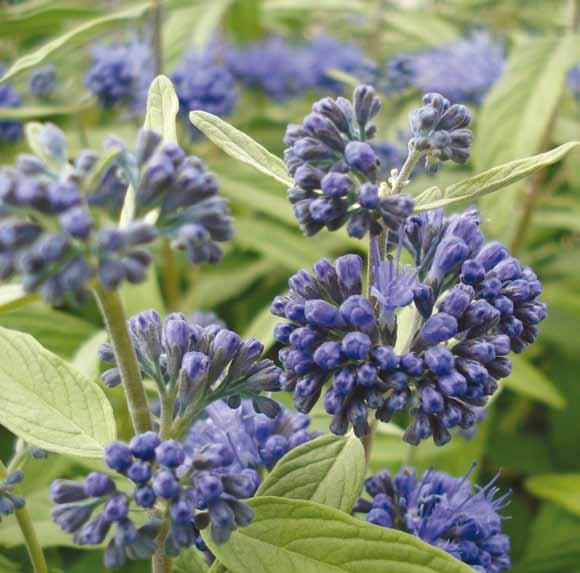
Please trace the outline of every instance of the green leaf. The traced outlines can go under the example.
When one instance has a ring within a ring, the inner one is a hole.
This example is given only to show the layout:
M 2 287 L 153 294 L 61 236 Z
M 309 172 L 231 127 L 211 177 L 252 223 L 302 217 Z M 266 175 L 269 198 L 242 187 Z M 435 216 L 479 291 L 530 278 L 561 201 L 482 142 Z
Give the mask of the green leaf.
M 32 301 L 38 299 L 37 295 L 31 294 L 24 291 L 22 285 L 18 284 L 9 284 L 0 286 L 0 312 L 2 312 L 20 307 L 25 305 Z
M 263 33 L 261 20 L 262 0 L 233 0 L 229 2 L 230 6 L 226 15 L 226 22 L 228 30 L 233 38 L 240 43 L 246 43 L 258 40 Z
M 232 0 L 210 0 L 206 2 L 193 27 L 190 31 L 192 38 L 194 48 L 198 51 L 202 51 L 213 36 Z
M 71 50 L 74 46 L 90 40 L 113 26 L 142 17 L 147 11 L 150 3 L 144 2 L 121 11 L 116 12 L 90 20 L 57 37 L 39 48 L 17 59 L 0 79 L 0 82 L 11 79 L 39 65 L 46 59 L 53 56 L 64 48 Z
M 366 5 L 359 0 L 318 0 L 315 5 L 309 0 L 264 0 L 264 9 L 273 12 L 278 11 L 285 12 L 304 11 L 311 12 L 315 9 L 323 11 L 343 11 L 363 13 L 367 11 Z
M 181 551 L 178 557 L 173 560 L 171 571 L 174 573 L 204 573 L 209 570 L 209 566 L 202 554 L 195 546 Z
M 13 433 L 36 446 L 54 452 L 89 457 L 101 457 L 103 445 L 115 438 L 116 429 L 113 411 L 102 390 L 95 384 L 89 381 L 64 360 L 45 349 L 32 336 L 0 327 L 0 394 L 3 398 L 3 406 L 0 410 L 0 423 Z
M 264 346 L 264 351 L 266 352 L 273 346 L 274 342 L 273 332 L 275 324 L 279 321 L 279 318 L 273 315 L 270 311 L 270 303 L 256 315 L 254 319 L 244 332 L 243 338 L 246 339 L 253 337 L 259 340 Z
M 443 19 L 426 11 L 419 12 L 399 10 L 384 10 L 384 19 L 387 29 L 391 28 L 406 38 L 422 46 L 427 45 L 433 46 L 454 40 L 458 36 L 458 32 L 453 26 Z
M 81 345 L 76 352 L 72 360 L 72 364 L 83 376 L 92 381 L 98 380 L 99 376 L 101 363 L 98 357 L 97 351 L 100 345 L 108 341 L 108 333 L 104 330 L 98 331 Z
M 220 562 L 219 561 L 215 561 L 211 568 L 210 567 L 209 573 L 228 573 L 228 569 Z
M 257 514 L 249 526 L 235 530 L 232 534 L 229 541 L 223 544 L 215 544 L 205 530 L 202 535 L 212 551 L 227 568 L 235 572 L 248 571 L 255 573 L 372 573 L 472 573 L 472 569 L 441 550 L 428 545 L 415 537 L 397 530 L 379 527 L 354 518 L 338 510 L 314 502 L 267 497 L 259 497 L 247 501 Z
M 2 313 L 1 318 L 2 326 L 30 334 L 47 349 L 59 355 L 67 357 L 72 356 L 80 344 L 89 337 L 97 330 L 94 325 L 67 313 L 53 310 L 42 303 L 34 303 Z M 59 329 L 54 329 L 57 324 Z
M 483 196 L 508 186 L 532 174 L 541 169 L 559 161 L 571 151 L 580 147 L 580 141 L 567 143 L 547 152 L 523 159 L 516 160 L 496 167 L 448 187 L 442 192 L 435 188 L 429 188 L 416 198 L 416 211 L 420 212 L 460 203 L 473 201 Z
M 0 120 L 27 120 L 39 118 L 44 118 L 52 116 L 68 115 L 77 113 L 87 106 L 75 105 L 71 105 L 69 106 L 38 106 L 34 107 L 0 108 Z
M 162 135 L 164 142 L 177 142 L 176 123 L 176 119 L 179 108 L 179 102 L 173 85 L 170 79 L 164 75 L 160 75 L 155 78 L 149 87 L 144 128 L 155 131 Z
M 554 474 L 531 476 L 525 483 L 525 488 L 536 497 L 553 502 L 576 515 L 580 515 L 580 474 Z
M 563 409 L 566 403 L 563 397 L 556 387 L 549 381 L 541 371 L 520 356 L 516 355 L 511 357 L 513 368 L 511 375 L 502 382 L 506 388 L 525 396 L 544 403 L 554 408 Z
M 526 157 L 538 152 L 546 145 L 549 129 L 557 110 L 568 69 L 574 62 L 577 54 L 572 33 L 551 37 L 537 36 L 519 43 L 511 52 L 507 69 L 487 96 L 479 115 L 473 150 L 473 159 L 478 170 L 483 170 L 508 161 L 515 157 Z M 506 234 L 512 233 L 514 213 L 518 207 L 519 186 L 506 193 L 487 198 L 482 205 L 493 214 L 491 222 L 493 228 Z
M 218 117 L 204 111 L 194 111 L 190 113 L 190 121 L 215 144 L 231 157 L 249 165 L 278 181 L 287 187 L 292 186 L 292 180 L 288 175 L 286 166 L 282 160 L 269 152 L 261 145 L 245 134 Z
M 271 496 L 314 501 L 350 513 L 361 492 L 366 470 L 364 449 L 360 440 L 353 435 L 342 437 L 327 435 L 308 442 L 294 449 L 281 459 L 260 486 L 257 496 Z

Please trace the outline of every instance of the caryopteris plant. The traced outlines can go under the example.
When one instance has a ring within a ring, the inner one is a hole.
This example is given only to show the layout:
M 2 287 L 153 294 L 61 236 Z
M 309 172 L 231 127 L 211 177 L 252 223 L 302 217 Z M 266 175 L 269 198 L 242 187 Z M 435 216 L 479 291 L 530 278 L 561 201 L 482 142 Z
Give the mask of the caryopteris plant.
M 14 512 L 36 573 L 49 570 L 21 486 L 29 459 L 60 455 L 85 459 L 83 479 L 65 473 L 50 485 L 51 518 L 74 544 L 101 548 L 104 568 L 128 568 L 133 560 L 151 560 L 153 572 L 210 571 L 287 573 L 388 571 L 496 573 L 510 569 L 510 539 L 502 530 L 509 493 L 499 492 L 494 479 L 482 488 L 472 484 L 473 466 L 456 475 L 413 467 L 414 448 L 427 439 L 444 448 L 456 433 L 473 433 L 513 366 L 510 358 L 534 343 L 547 313 L 539 277 L 504 245 L 483 235 L 477 200 L 562 159 L 576 144 L 567 144 L 546 153 L 502 165 L 445 189 L 411 190 L 410 182 L 422 169 L 430 173 L 469 161 L 473 135 L 470 110 L 437 93 L 428 93 L 410 114 L 406 160 L 386 173 L 373 140 L 383 103 L 371 85 L 358 85 L 351 100 L 339 96 L 320 99 L 301 123 L 287 126 L 283 161 L 213 114 L 193 110 L 190 135 L 204 133 L 227 153 L 288 186 L 289 205 L 315 252 L 320 233 L 332 238 L 346 231 L 358 252 L 320 260 L 290 276 L 287 290 L 272 300 L 276 352 L 268 359 L 259 339 L 244 339 L 211 313 L 166 313 L 159 307 L 126 317 L 123 300 L 176 250 L 183 251 L 180 265 L 218 264 L 222 258 L 222 245 L 233 238 L 234 221 L 217 177 L 175 140 L 178 99 L 169 80 L 160 75 L 151 84 L 145 121 L 134 145 L 111 135 L 99 149 L 68 153 L 65 133 L 52 124 L 29 124 L 25 130 L 32 151 L 0 171 L 0 277 L 17 280 L 26 295 L 39 295 L 48 305 L 86 307 L 94 297 L 109 338 L 97 348 L 106 388 L 122 387 L 132 426 L 126 440 L 117 440 L 116 415 L 103 389 L 27 335 L 0 328 L 0 376 L 4 393 L 0 422 L 19 438 L 17 452 L 7 467 L 0 466 L 0 513 L 5 520 Z M 142 70 L 104 47 L 95 50 L 87 83 L 106 108 L 124 102 L 139 116 L 138 78 L 151 73 L 145 48 L 137 40 L 123 49 L 141 52 Z M 374 433 L 383 425 L 407 443 L 409 463 L 392 474 L 385 469 L 371 472 Z M 199 96 L 188 67 L 204 66 L 209 56 L 194 56 L 180 67 L 178 81 L 182 106 Z M 39 97 L 50 97 L 56 79 L 51 67 L 31 79 L 31 90 Z M 310 427 L 313 410 L 332 435 Z M 297 413 L 277 402 L 291 392 Z M 284 83 L 263 88 L 285 93 Z M 114 82 L 114 70 L 129 82 Z M 14 138 L 18 125 L 4 128 Z M 222 61 L 210 61 L 212 75 Z M 238 97 L 229 91 L 228 106 Z

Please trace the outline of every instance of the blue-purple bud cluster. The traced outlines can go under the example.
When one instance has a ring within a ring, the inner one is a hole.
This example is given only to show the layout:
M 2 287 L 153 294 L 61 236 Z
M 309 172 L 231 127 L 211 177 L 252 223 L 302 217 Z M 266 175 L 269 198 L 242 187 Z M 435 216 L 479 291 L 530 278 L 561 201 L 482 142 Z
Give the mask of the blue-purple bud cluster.
M 255 410 L 274 417 L 278 414 L 279 406 L 276 402 L 260 393 L 278 390 L 280 370 L 269 359 L 260 359 L 264 346 L 253 337 L 244 342 L 238 334 L 215 323 L 203 327 L 180 313 L 172 313 L 163 321 L 153 309 L 134 316 L 128 322 L 129 330 L 143 375 L 155 381 L 162 391 L 172 391 L 176 387 L 179 406 L 178 416 L 189 416 L 189 407 L 195 398 L 195 405 L 208 404 L 219 399 L 225 399 L 232 408 L 237 408 L 243 398 L 251 398 Z M 121 380 L 119 369 L 115 367 L 106 371 L 102 377 L 105 384 L 110 387 L 117 386 Z M 116 361 L 112 346 L 107 343 L 100 347 L 99 356 L 102 361 L 115 365 Z
M 51 487 L 51 499 L 56 504 L 50 515 L 63 531 L 74 534 L 73 540 L 78 544 L 96 545 L 103 542 L 114 524 L 117 528 L 106 548 L 104 560 L 106 567 L 122 567 L 128 559 L 148 559 L 156 549 L 155 539 L 162 523 L 160 519 L 150 518 L 138 529 L 128 513 L 132 506 L 148 510 L 166 508 L 166 516 L 170 522 L 170 529 L 165 542 L 164 551 L 167 556 L 177 556 L 181 550 L 193 545 L 200 536 L 199 530 L 211 525 L 212 538 L 219 543 L 225 541 L 236 526 L 248 525 L 254 512 L 238 500 L 253 495 L 258 484 L 257 474 L 251 470 L 243 470 L 238 473 L 225 471 L 234 461 L 230 451 L 215 444 L 191 456 L 189 464 L 185 465 L 186 453 L 182 445 L 174 440 L 161 441 L 155 432 L 148 432 L 135 436 L 128 445 L 122 442 L 111 442 L 105 447 L 104 460 L 107 466 L 129 480 L 134 488 L 128 492 L 120 491 L 110 476 L 100 472 L 92 472 L 81 482 L 69 480 L 56 480 Z M 98 507 L 99 513 L 93 516 Z
M 0 142 L 15 143 L 21 139 L 23 133 L 22 122 L 15 120 L 6 120 L 0 120 Z M 22 99 L 19 93 L 10 83 L 2 82 L 0 85 L 0 108 L 17 108 L 22 106 Z M 0 76 L 4 74 L 5 68 L 0 64 Z
M 321 395 L 323 386 L 332 379 L 324 398 L 324 408 L 333 416 L 330 428 L 335 433 L 344 434 L 351 423 L 358 436 L 368 433 L 368 410 L 375 410 L 375 417 L 386 423 L 397 413 L 409 409 L 412 418 L 403 438 L 412 445 L 431 437 L 438 446 L 451 440 L 450 429 L 470 430 L 478 420 L 477 411 L 498 388 L 498 381 L 511 373 L 510 351 L 520 352 L 537 338 L 539 324 L 546 316 L 546 305 L 537 300 L 543 288 L 533 271 L 509 255 L 507 248 L 496 242 L 484 243 L 476 211 L 445 217 L 440 213 L 409 217 L 400 241 L 415 257 L 417 269 L 401 268 L 390 257 L 378 263 L 378 248 L 374 253 L 374 283 L 371 290 L 372 300 L 362 295 L 362 261 L 356 254 L 339 257 L 334 266 L 325 258 L 314 265 L 314 275 L 302 270 L 289 279 L 289 296 L 276 297 L 271 308 L 272 313 L 286 320 L 275 327 L 274 337 L 283 347 L 278 354 L 285 371 L 281 378 L 282 388 L 293 392 L 298 411 L 309 412 Z M 413 302 L 419 319 L 401 354 L 394 351 L 397 331 L 396 310 Z
M 17 510 L 23 508 L 25 505 L 25 499 L 20 495 L 14 492 L 14 487 L 18 485 L 24 478 L 24 473 L 20 470 L 15 470 L 7 475 L 4 480 L 0 480 L 0 523 L 2 520 L 2 516 L 7 516 L 12 514 Z
M 96 276 L 106 288 L 116 288 L 122 281 L 137 283 L 143 281 L 151 258 L 148 251 L 140 248 L 157 237 L 156 228 L 139 220 L 122 229 L 111 226 L 100 227 L 98 221 L 99 211 L 96 207 L 107 208 L 124 196 L 125 187 L 117 185 L 116 167 L 111 165 L 93 181 L 92 175 L 99 158 L 92 152 L 81 152 L 72 164 L 68 164 L 65 135 L 53 125 L 47 124 L 42 127 L 39 140 L 44 156 L 19 155 L 16 166 L 2 169 L 0 173 L 0 278 L 6 279 L 19 274 L 26 292 L 38 291 L 44 299 L 53 304 L 79 304 L 85 300 L 89 281 Z
M 154 77 L 153 57 L 149 42 L 135 38 L 125 42 L 116 42 L 111 44 L 99 43 L 94 46 L 91 53 L 91 63 L 85 78 L 85 84 L 88 90 L 95 96 L 102 107 L 108 109 L 120 104 L 126 105 L 135 113 L 142 113 L 145 108 L 148 88 Z
M 199 133 L 189 120 L 189 112 L 197 110 L 205 111 L 221 117 L 231 114 L 236 106 L 239 96 L 234 76 L 225 64 L 219 61 L 216 47 L 212 44 L 202 53 L 192 52 L 185 55 L 182 62 L 171 76 L 179 100 L 181 115 L 194 135 Z
M 426 170 L 431 173 L 437 172 L 441 162 L 449 160 L 461 164 L 465 163 L 469 157 L 473 134 L 468 127 L 471 122 L 471 114 L 465 106 L 458 104 L 451 105 L 449 100 L 437 93 L 428 93 L 423 98 L 423 106 L 412 111 L 409 117 L 411 130 L 413 137 L 411 143 L 414 149 L 426 155 Z
M 197 156 L 189 156 L 177 143 L 162 143 L 160 135 L 152 131 L 143 130 L 139 133 L 135 156 L 128 161 L 135 162 L 138 169 L 138 179 L 136 187 L 136 217 L 143 216 L 155 209 L 158 213 L 155 225 L 161 235 L 171 239 L 173 246 L 178 249 L 185 250 L 188 258 L 194 264 L 219 262 L 223 254 L 217 243 L 230 240 L 233 235 L 232 220 L 226 199 L 220 195 L 219 185 L 214 175 L 208 171 L 204 163 Z
M 377 182 L 379 162 L 376 152 L 367 141 L 374 136 L 377 127 L 371 123 L 381 108 L 381 102 L 371 86 L 359 86 L 354 92 L 352 103 L 344 98 L 325 98 L 315 103 L 301 125 L 289 124 L 283 142 L 288 146 L 283 155 L 294 185 L 288 192 L 289 200 L 294 206 L 294 213 L 305 234 L 311 236 L 323 229 L 336 230 L 346 224 L 349 235 L 360 239 L 368 232 L 379 235 L 384 225 L 394 230 L 398 229 L 402 221 L 412 212 L 414 205 L 413 199 L 404 193 L 382 197 Z
M 442 45 L 431 50 L 417 53 L 407 53 L 395 55 L 388 63 L 386 70 L 387 90 L 396 92 L 410 88 L 414 88 L 422 92 L 437 92 L 454 101 L 479 104 L 493 85 L 501 76 L 506 66 L 505 51 L 502 44 L 493 40 L 488 33 L 478 32 L 457 41 Z
M 362 82 L 371 82 L 376 73 L 376 66 L 356 45 L 341 42 L 329 36 L 318 36 L 309 42 L 301 44 L 293 44 L 280 37 L 272 36 L 258 42 L 240 47 L 229 47 L 225 54 L 227 64 L 239 82 L 246 87 L 260 89 L 269 97 L 276 101 L 284 101 L 302 94 L 308 90 L 315 89 L 339 93 L 342 89 L 342 84 L 328 75 L 329 70 L 338 70 L 351 74 Z
M 57 74 L 56 67 L 51 64 L 35 69 L 29 77 L 29 91 L 34 98 L 44 99 L 50 98 L 56 89 L 57 81 Z
M 442 472 L 427 470 L 419 480 L 414 468 L 404 467 L 393 478 L 386 469 L 368 478 L 365 483 L 366 490 L 371 499 L 359 499 L 353 511 L 366 514 L 367 521 L 382 527 L 398 529 L 413 535 L 434 546 L 445 551 L 480 573 L 497 573 L 512 568 L 509 556 L 510 546 L 509 537 L 502 533 L 502 517 L 499 512 L 506 504 L 509 493 L 499 496 L 493 480 L 484 488 L 474 488 L 468 478 L 469 474 L 461 478 L 456 478 Z

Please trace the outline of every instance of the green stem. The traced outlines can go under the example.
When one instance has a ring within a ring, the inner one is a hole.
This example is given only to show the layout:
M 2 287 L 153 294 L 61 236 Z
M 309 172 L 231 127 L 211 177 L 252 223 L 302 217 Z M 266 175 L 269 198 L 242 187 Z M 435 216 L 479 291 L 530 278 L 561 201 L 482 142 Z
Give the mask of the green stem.
M 151 430 L 152 424 L 151 416 L 138 362 L 128 329 L 122 303 L 118 292 L 106 290 L 98 282 L 94 288 L 95 296 L 108 331 L 114 350 L 117 365 L 120 371 L 128 407 L 135 432 L 140 433 Z
M 33 569 L 34 573 L 47 573 L 48 569 L 43 551 L 38 539 L 31 517 L 26 506 L 15 510 L 15 516 L 23 536 L 25 543 Z M 0 479 L 4 479 L 9 473 L 4 463 L 0 459 Z M 16 487 L 12 490 L 19 495 L 19 488 Z M 11 468 L 15 465 L 11 463 L 9 467 Z
M 175 253 L 172 249 L 168 240 L 164 240 L 163 245 L 163 262 L 164 264 L 163 275 L 167 308 L 171 311 L 177 310 L 179 298 L 179 275 L 176 263 Z
M 390 192 L 392 194 L 400 193 L 410 178 L 413 170 L 417 163 L 423 155 L 421 152 L 415 150 L 411 144 L 409 148 L 409 153 L 405 162 L 392 185 Z
M 158 548 L 151 560 L 152 568 L 153 573 L 171 573 L 172 569 L 172 559 L 164 554 L 163 550 L 167 536 L 169 532 L 169 523 L 166 519 L 156 539 L 156 543 Z

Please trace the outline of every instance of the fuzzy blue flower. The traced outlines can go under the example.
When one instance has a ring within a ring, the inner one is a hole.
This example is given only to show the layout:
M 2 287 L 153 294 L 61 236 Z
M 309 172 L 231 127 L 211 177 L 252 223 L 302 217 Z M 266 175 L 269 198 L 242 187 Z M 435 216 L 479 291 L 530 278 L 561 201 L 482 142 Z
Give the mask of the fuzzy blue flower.
M 85 84 L 87 88 L 97 99 L 100 105 L 106 109 L 119 105 L 126 105 L 132 113 L 141 114 L 145 108 L 148 88 L 154 77 L 153 57 L 149 43 L 139 39 L 135 38 L 122 43 L 118 42 L 110 44 L 100 43 L 95 45 L 91 52 L 91 63 L 85 78 Z
M 335 99 L 325 98 L 315 103 L 301 125 L 289 125 L 284 140 L 287 147 L 283 156 L 295 186 L 288 191 L 289 200 L 294 206 L 294 213 L 305 234 L 309 236 L 315 234 L 325 227 L 330 230 L 336 230 L 346 224 L 348 232 L 352 237 L 361 238 L 368 232 L 379 235 L 384 225 L 395 230 L 411 212 L 414 206 L 413 200 L 408 194 L 383 195 L 377 185 L 379 162 L 376 152 L 368 142 L 376 132 L 372 121 L 381 108 L 381 102 L 371 86 L 359 86 L 354 92 L 352 103 L 341 97 Z
M 25 505 L 25 499 L 20 495 L 14 492 L 14 488 L 24 479 L 24 473 L 20 470 L 15 470 L 8 474 L 4 479 L 0 481 L 0 523 L 2 520 L 2 516 L 7 516 L 12 514 L 17 510 L 23 508 Z
M 20 140 L 23 132 L 22 123 L 16 120 L 0 120 L 0 142 L 5 141 L 5 142 L 14 143 Z M 9 83 L 4 82 L 0 84 L 0 108 L 19 108 L 22 104 L 22 98 L 18 91 Z M 0 76 L 4 74 L 5 68 L 0 64 Z
M 510 538 L 502 532 L 503 518 L 499 513 L 506 505 L 509 494 L 499 495 L 499 490 L 495 486 L 496 478 L 483 488 L 473 487 L 468 478 L 470 472 L 462 478 L 455 478 L 443 472 L 427 470 L 419 480 L 415 468 L 402 468 L 393 478 L 385 469 L 365 480 L 365 488 L 371 499 L 359 499 L 353 511 L 366 514 L 367 521 L 379 526 L 397 529 L 411 534 L 436 547 L 445 551 L 480 573 L 497 573 L 512 568 L 509 556 Z
M 502 74 L 506 65 L 505 51 L 502 44 L 493 40 L 487 32 L 477 32 L 459 40 L 422 52 L 396 55 L 387 63 L 387 87 L 389 91 L 398 91 L 412 87 L 422 92 L 439 92 L 452 101 L 479 104 L 492 86 Z
M 238 93 L 233 75 L 225 64 L 220 62 L 214 45 L 210 45 L 203 53 L 192 52 L 185 55 L 182 62 L 171 76 L 180 104 L 180 113 L 194 134 L 195 129 L 189 121 L 189 111 L 202 110 L 218 116 L 226 116 L 232 113 L 238 100 Z
M 55 90 L 57 81 L 57 76 L 56 67 L 51 64 L 35 69 L 29 77 L 29 89 L 32 96 L 41 99 L 49 98 Z

